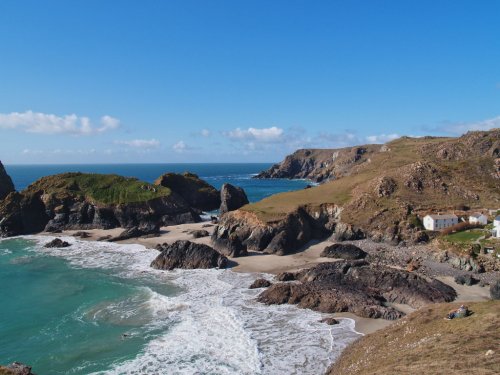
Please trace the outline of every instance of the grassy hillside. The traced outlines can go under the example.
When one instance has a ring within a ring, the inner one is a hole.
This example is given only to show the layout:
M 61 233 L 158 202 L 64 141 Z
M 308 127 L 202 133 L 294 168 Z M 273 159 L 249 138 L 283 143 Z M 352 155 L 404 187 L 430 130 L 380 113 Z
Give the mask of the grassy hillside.
M 482 375 L 500 373 L 500 359 L 498 351 L 500 340 L 500 300 L 467 304 L 473 314 L 468 317 L 449 321 L 443 319 L 452 308 L 458 307 L 458 303 L 430 305 L 409 315 L 391 326 L 363 337 L 347 348 L 327 374 L 332 375 L 348 375 L 425 374 L 459 374 L 464 373 Z M 489 350 L 494 350 L 493 354 L 485 355 Z
M 318 206 L 324 203 L 331 203 L 344 206 L 343 220 L 352 224 L 365 225 L 372 222 L 377 212 L 394 220 L 394 212 L 403 213 L 411 206 L 411 211 L 423 211 L 437 208 L 441 209 L 452 208 L 463 203 L 472 207 L 495 207 L 500 205 L 499 180 L 492 177 L 495 171 L 494 160 L 499 155 L 500 129 L 488 132 L 472 132 L 460 138 L 412 138 L 404 137 L 389 143 L 378 152 L 371 155 L 369 161 L 359 165 L 354 165 L 349 175 L 311 189 L 280 194 L 272 196 L 254 204 L 248 205 L 242 209 L 255 213 L 262 221 L 269 222 L 282 219 L 300 206 Z M 387 194 L 376 191 L 387 181 L 394 185 L 394 190 Z
M 109 204 L 121 204 L 145 201 L 164 196 L 169 196 L 171 192 L 167 187 L 157 186 L 135 179 L 112 174 L 65 173 L 56 175 L 44 177 L 40 179 L 28 187 L 24 192 L 28 194 L 42 191 L 46 194 L 54 194 L 59 196 L 72 195 L 82 196 L 96 203 Z

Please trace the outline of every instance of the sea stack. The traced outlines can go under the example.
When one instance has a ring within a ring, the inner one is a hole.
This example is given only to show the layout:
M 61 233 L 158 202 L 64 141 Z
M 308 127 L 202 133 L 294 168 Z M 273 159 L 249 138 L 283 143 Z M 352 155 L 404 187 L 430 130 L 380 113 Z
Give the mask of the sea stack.
M 2 200 L 11 192 L 15 191 L 15 188 L 11 178 L 7 173 L 1 161 L 0 162 L 0 200 Z
M 226 183 L 222 186 L 220 195 L 221 199 L 221 205 L 219 211 L 220 215 L 224 214 L 224 213 L 236 210 L 249 203 L 247 196 L 245 192 L 242 188 L 233 186 L 233 185 Z

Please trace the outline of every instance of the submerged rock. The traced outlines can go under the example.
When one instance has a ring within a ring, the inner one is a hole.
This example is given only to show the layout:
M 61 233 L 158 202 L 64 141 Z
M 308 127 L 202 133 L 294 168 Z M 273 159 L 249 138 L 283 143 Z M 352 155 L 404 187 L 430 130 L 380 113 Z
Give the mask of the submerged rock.
M 172 270 L 176 268 L 189 269 L 205 269 L 218 267 L 224 269 L 227 265 L 227 258 L 209 246 L 203 244 L 199 244 L 184 240 L 180 240 L 170 244 L 165 243 L 157 246 L 157 249 L 161 250 L 161 252 L 151 264 L 151 267 L 164 270 Z
M 44 245 L 45 248 L 62 248 L 71 246 L 71 244 L 67 242 L 62 240 L 59 238 L 55 238 L 55 239 L 51 241 Z
M 13 362 L 12 364 L 5 366 L 0 366 L 0 374 L 5 375 L 37 375 L 31 372 L 32 368 L 31 366 L 26 365 L 19 362 Z
M 353 260 L 362 259 L 366 257 L 367 253 L 358 247 L 354 245 L 350 244 L 335 244 L 328 246 L 324 249 L 320 255 L 322 257 L 334 258 L 338 258 L 348 260 Z
M 374 265 L 364 261 L 343 261 L 330 263 L 321 263 L 314 267 L 295 273 L 293 278 L 299 282 L 274 284 L 258 296 L 258 301 L 267 304 L 296 304 L 300 307 L 307 308 L 326 313 L 345 312 L 350 312 L 362 317 L 375 318 L 381 318 L 392 320 L 399 318 L 405 314 L 393 308 L 385 306 L 386 302 L 407 304 L 415 308 L 420 307 L 428 303 L 441 302 L 450 302 L 456 298 L 456 291 L 449 286 L 437 280 L 429 281 L 413 273 L 380 265 Z
M 220 194 L 221 200 L 221 204 L 219 210 L 220 216 L 227 212 L 236 210 L 249 203 L 247 196 L 245 192 L 242 188 L 233 186 L 233 185 L 226 183 L 222 186 Z

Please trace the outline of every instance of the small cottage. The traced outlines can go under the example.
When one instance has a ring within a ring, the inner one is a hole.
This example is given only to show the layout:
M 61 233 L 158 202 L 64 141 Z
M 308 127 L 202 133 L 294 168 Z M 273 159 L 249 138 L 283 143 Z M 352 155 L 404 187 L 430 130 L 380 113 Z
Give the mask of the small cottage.
M 443 214 L 441 215 L 426 215 L 423 219 L 423 224 L 426 229 L 435 231 L 444 229 L 452 226 L 458 224 L 458 217 L 453 214 Z
M 475 224 L 486 225 L 488 219 L 486 215 L 479 213 L 474 213 L 469 216 L 469 223 L 471 224 Z
M 493 223 L 493 227 L 498 228 L 500 229 L 500 214 L 498 217 L 497 215 L 494 219 Z

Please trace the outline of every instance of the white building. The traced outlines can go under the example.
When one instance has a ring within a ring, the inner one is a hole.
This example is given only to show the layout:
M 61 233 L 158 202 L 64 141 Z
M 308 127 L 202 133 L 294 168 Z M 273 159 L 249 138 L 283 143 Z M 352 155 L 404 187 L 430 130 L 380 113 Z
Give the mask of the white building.
M 446 214 L 444 215 L 426 215 L 423 219 L 423 224 L 426 230 L 441 230 L 452 226 L 458 224 L 458 217 L 453 214 Z
M 488 219 L 486 215 L 479 213 L 474 213 L 469 216 L 469 223 L 472 224 L 477 224 L 486 225 Z
M 500 238 L 500 215 L 496 217 L 495 216 L 493 223 L 493 229 L 492 233 L 495 237 Z

